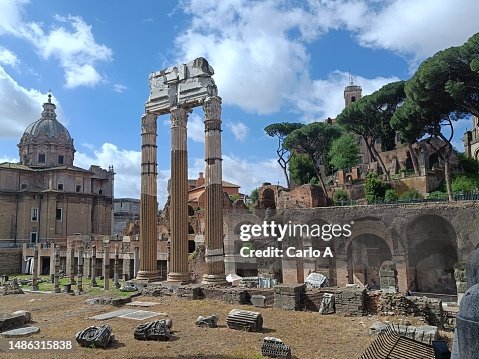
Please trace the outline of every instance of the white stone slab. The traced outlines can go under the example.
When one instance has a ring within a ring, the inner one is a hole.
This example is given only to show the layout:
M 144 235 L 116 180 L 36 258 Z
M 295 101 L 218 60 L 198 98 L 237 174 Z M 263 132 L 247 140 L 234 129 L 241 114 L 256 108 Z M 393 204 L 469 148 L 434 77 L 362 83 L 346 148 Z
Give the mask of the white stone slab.
M 88 319 L 100 320 L 104 320 L 113 318 L 117 317 L 137 311 L 134 309 L 121 309 L 119 310 L 114 311 L 106 313 L 105 313 L 91 317 Z
M 132 319 L 137 320 L 142 320 L 161 315 L 167 315 L 164 313 L 154 312 L 139 310 L 132 313 L 121 315 L 120 318 Z
M 29 336 L 40 331 L 40 328 L 31 326 L 33 327 L 27 327 L 14 329 L 12 330 L 6 331 L 0 334 L 2 337 L 7 338 L 22 337 Z

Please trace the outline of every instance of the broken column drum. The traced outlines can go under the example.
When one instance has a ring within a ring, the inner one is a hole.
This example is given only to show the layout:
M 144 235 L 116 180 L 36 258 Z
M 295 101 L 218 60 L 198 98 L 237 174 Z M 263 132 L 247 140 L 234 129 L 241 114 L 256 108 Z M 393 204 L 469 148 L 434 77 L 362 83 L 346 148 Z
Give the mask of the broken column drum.
M 261 313 L 249 311 L 233 309 L 228 315 L 227 320 L 227 324 L 229 328 L 240 330 L 253 331 L 258 332 L 262 330 L 263 323 L 263 319 Z
M 206 173 L 205 182 L 206 200 L 205 257 L 207 264 L 207 269 L 203 279 L 204 283 L 226 284 L 225 278 L 223 244 L 223 236 L 221 142 L 221 99 L 217 94 L 217 88 L 212 78 L 214 71 L 204 58 L 198 58 L 191 62 L 152 73 L 149 78 L 150 96 L 145 105 L 145 114 L 142 120 L 142 182 L 141 193 L 142 209 L 140 213 L 140 271 L 136 278 L 151 281 L 159 276 L 156 265 L 157 257 L 157 229 L 156 216 L 157 212 L 156 191 L 156 117 L 167 114 L 171 115 L 171 161 L 170 250 L 167 281 L 185 283 L 191 281 L 191 275 L 188 270 L 188 220 L 187 201 L 188 197 L 187 158 L 187 126 L 188 115 L 194 107 L 202 106 L 205 113 L 205 147 Z
M 211 316 L 202 317 L 204 316 L 199 316 L 196 321 L 196 325 L 200 327 L 204 327 L 215 328 L 217 327 L 217 323 L 219 319 L 219 316 L 217 315 L 209 315 Z

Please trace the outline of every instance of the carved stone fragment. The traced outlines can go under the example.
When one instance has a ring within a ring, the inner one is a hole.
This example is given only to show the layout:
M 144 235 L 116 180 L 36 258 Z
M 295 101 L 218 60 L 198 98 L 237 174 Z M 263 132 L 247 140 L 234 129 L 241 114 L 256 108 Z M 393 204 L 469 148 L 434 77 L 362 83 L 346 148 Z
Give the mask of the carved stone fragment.
M 277 358 L 291 359 L 291 348 L 283 343 L 280 339 L 272 337 L 265 337 L 262 342 L 261 351 L 262 356 L 268 357 Z
M 217 315 L 209 315 L 211 316 L 202 317 L 204 316 L 199 316 L 196 321 L 196 325 L 200 327 L 206 327 L 215 328 L 217 327 L 217 323 L 219 319 L 219 316 Z
M 79 332 L 74 336 L 79 345 L 83 347 L 95 347 L 106 348 L 110 343 L 114 341 L 114 337 L 112 334 L 112 329 L 110 325 L 106 324 L 101 326 L 91 326 Z
M 171 334 L 172 320 L 159 320 L 157 321 L 149 322 L 141 324 L 137 326 L 134 332 L 134 338 L 140 340 L 147 340 L 166 341 L 170 340 Z

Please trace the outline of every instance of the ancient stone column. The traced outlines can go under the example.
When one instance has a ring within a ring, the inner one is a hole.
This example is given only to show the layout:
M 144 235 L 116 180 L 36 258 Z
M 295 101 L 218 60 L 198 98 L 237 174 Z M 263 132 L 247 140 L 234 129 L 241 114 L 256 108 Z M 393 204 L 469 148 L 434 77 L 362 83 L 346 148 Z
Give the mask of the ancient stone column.
M 105 243 L 104 244 L 103 268 L 104 278 L 104 288 L 105 290 L 109 290 L 109 283 L 110 267 L 109 248 L 109 242 Z
M 117 242 L 115 245 L 115 253 L 114 272 L 114 287 L 118 289 L 119 287 L 120 289 L 119 278 L 119 248 Z
M 78 251 L 78 275 L 77 288 L 77 292 L 78 294 L 82 294 L 84 293 L 82 284 L 83 272 L 83 266 L 84 262 L 83 253 L 83 247 L 80 247 Z
M 204 116 L 205 132 L 205 159 L 206 163 L 205 184 L 206 199 L 205 232 L 205 259 L 207 267 L 206 272 L 203 277 L 203 284 L 226 284 L 224 259 L 223 236 L 223 197 L 222 174 L 221 133 L 221 98 L 217 96 L 206 98 L 203 106 L 205 117 Z
M 134 247 L 134 276 L 136 279 L 139 269 L 139 247 Z
M 96 265 L 96 245 L 92 245 L 92 249 L 91 264 L 92 268 L 91 269 L 91 278 L 90 287 L 96 287 L 98 286 L 96 280 L 96 270 L 97 272 Z
M 30 290 L 34 291 L 38 291 L 39 290 L 38 283 L 38 270 L 39 254 L 39 250 L 38 245 L 37 243 L 34 247 L 33 265 L 32 282 L 30 289 Z
M 140 259 L 139 270 L 136 278 L 139 280 L 145 280 L 152 282 L 160 280 L 159 272 L 157 268 L 157 169 L 157 144 L 156 146 L 157 130 L 156 115 L 150 114 L 145 114 L 142 118 L 142 153 L 141 176 L 141 197 L 140 220 L 140 230 L 139 253 Z
M 54 278 L 53 285 L 54 283 L 53 292 L 56 293 L 60 293 L 61 291 L 59 284 L 59 279 L 60 259 L 60 247 L 61 246 L 57 245 L 54 248 L 54 262 L 55 260 Z
M 70 258 L 70 283 L 71 285 L 75 285 L 76 284 L 75 277 L 75 248 L 73 244 L 73 242 L 70 248 L 70 254 L 69 252 Z
M 191 282 L 191 276 L 188 270 L 188 220 L 187 201 L 188 201 L 187 134 L 186 128 L 189 110 L 182 108 L 173 108 L 171 111 L 171 172 L 170 191 L 171 195 L 170 218 L 171 244 L 169 273 L 166 280 L 173 282 Z

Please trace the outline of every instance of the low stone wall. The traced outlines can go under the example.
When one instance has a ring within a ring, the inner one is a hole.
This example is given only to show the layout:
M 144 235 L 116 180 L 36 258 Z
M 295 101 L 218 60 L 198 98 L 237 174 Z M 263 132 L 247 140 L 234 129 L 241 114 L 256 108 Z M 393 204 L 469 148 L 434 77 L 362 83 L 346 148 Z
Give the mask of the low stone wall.
M 285 310 L 293 310 L 295 311 L 303 309 L 303 301 L 305 289 L 305 284 L 282 284 L 274 287 L 274 307 L 279 308 Z
M 336 290 L 335 295 L 335 303 L 336 313 L 351 316 L 360 316 L 364 315 L 365 302 L 366 292 L 366 288 L 359 288 L 355 286 L 340 288 Z
M 335 294 L 335 288 L 319 288 L 315 289 L 310 289 L 306 290 L 303 294 L 303 306 L 304 310 L 309 311 L 319 311 L 322 299 L 325 293 Z
M 0 276 L 5 274 L 9 275 L 16 274 L 20 274 L 22 271 L 22 248 L 0 248 Z
M 441 300 L 432 298 L 411 296 L 407 297 L 395 294 L 383 294 L 380 303 L 380 310 L 379 314 L 388 315 L 403 315 L 407 316 L 409 315 L 423 317 L 428 324 L 443 328 L 444 322 L 444 315 Z

